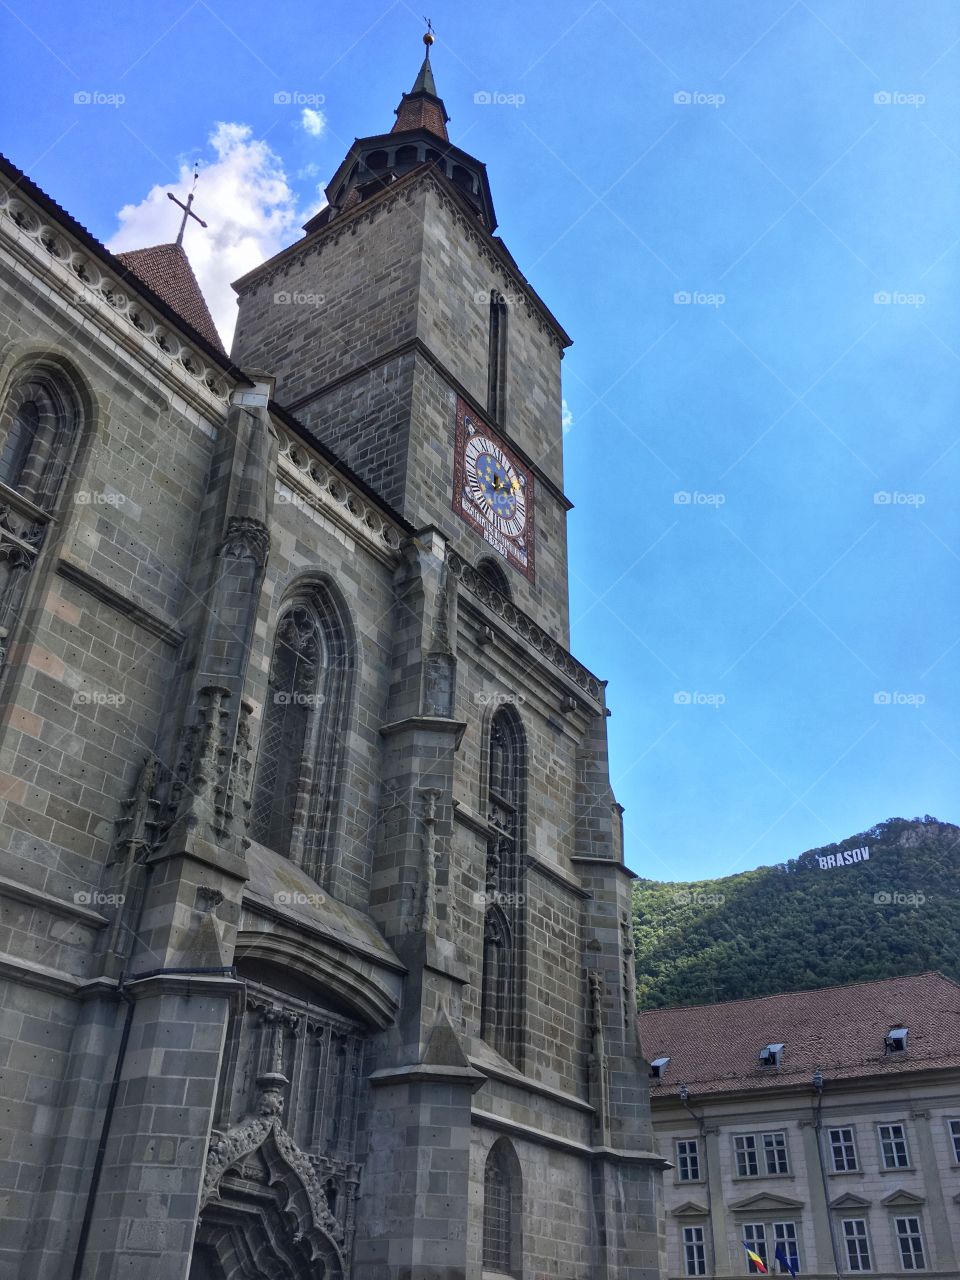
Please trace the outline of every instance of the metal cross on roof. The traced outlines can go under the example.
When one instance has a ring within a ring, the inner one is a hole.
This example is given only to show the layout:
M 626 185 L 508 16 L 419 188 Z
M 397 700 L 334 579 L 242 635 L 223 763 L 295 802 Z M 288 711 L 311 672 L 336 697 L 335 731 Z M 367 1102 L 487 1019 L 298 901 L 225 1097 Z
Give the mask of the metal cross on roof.
M 178 246 L 182 246 L 183 238 L 188 218 L 192 218 L 198 222 L 200 226 L 206 229 L 208 224 L 192 211 L 195 190 L 199 176 L 199 168 L 197 164 L 194 171 L 194 183 L 185 203 L 181 202 L 172 192 L 168 192 L 168 197 L 184 211 L 179 231 L 175 242 Z

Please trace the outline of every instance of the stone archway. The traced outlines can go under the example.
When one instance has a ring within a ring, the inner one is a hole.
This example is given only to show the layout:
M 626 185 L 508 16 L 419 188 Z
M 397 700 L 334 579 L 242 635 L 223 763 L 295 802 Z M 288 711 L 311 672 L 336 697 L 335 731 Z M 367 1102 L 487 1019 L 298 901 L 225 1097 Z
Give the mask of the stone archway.
M 260 1093 L 258 1113 L 246 1117 L 227 1133 L 215 1135 L 210 1147 L 189 1280 L 348 1280 L 342 1248 L 342 1229 L 328 1204 L 327 1195 L 308 1157 L 299 1149 L 281 1124 L 282 1088 L 287 1079 L 278 1073 L 266 1073 L 257 1079 Z

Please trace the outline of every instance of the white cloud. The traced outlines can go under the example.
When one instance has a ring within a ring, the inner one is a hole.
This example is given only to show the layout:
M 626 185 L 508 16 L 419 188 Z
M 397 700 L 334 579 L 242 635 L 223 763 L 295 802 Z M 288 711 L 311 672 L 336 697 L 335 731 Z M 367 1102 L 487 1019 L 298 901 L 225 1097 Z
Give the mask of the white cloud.
M 217 158 L 201 168 L 194 209 L 208 224 L 206 231 L 190 220 L 183 243 L 225 346 L 229 350 L 236 319 L 236 296 L 230 286 L 236 280 L 295 239 L 302 217 L 298 216 L 296 196 L 290 186 L 280 158 L 243 123 L 218 123 L 208 139 Z M 190 164 L 182 164 L 178 182 L 154 187 L 140 203 L 123 206 L 118 215 L 120 228 L 107 244 L 112 251 L 132 250 L 175 241 L 181 212 L 166 198 L 170 190 L 182 201 L 192 185 L 193 173 Z
M 307 107 L 302 109 L 301 123 L 304 130 L 313 137 L 321 137 L 326 127 L 326 118 L 321 111 Z
M 561 419 L 563 435 L 569 433 L 574 423 L 574 418 L 572 413 L 565 398 L 562 401 L 562 415 Z

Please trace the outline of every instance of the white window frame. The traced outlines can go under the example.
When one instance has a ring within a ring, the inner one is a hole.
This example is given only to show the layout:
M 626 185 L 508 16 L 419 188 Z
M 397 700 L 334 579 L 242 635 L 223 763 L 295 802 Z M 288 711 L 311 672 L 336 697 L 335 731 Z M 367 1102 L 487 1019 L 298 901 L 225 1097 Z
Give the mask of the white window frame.
M 760 1135 L 764 1158 L 764 1165 L 766 1176 L 785 1176 L 790 1174 L 790 1163 L 786 1130 L 763 1131 Z M 771 1168 L 771 1156 L 778 1167 Z M 782 1159 L 783 1168 L 779 1168 Z
M 684 1225 L 681 1229 L 681 1262 L 684 1276 L 705 1276 L 707 1272 L 707 1252 L 705 1227 L 699 1225 Z
M 922 1221 L 919 1213 L 901 1216 L 896 1216 L 893 1221 L 894 1231 L 901 1269 L 906 1272 L 928 1271 L 926 1245 Z M 919 1254 L 914 1246 L 918 1246 Z M 907 1245 L 909 1251 L 904 1250 Z
M 778 1265 L 776 1259 L 776 1250 L 778 1245 L 784 1246 L 784 1250 L 790 1260 L 795 1260 L 797 1273 L 802 1272 L 802 1265 L 800 1251 L 800 1235 L 799 1224 L 795 1221 L 777 1221 L 772 1223 L 773 1233 L 773 1257 L 772 1262 L 768 1262 L 768 1269 L 772 1265 Z
M 734 1149 L 736 1168 L 736 1176 L 742 1178 L 760 1177 L 759 1153 L 756 1135 L 751 1133 L 734 1134 Z M 753 1171 L 750 1171 L 751 1162 L 754 1167 Z
M 677 1138 L 675 1142 L 676 1164 L 676 1181 L 682 1183 L 698 1183 L 703 1181 L 701 1170 L 699 1138 Z M 695 1176 L 690 1174 L 691 1160 L 696 1170 Z
M 877 1132 L 880 1151 L 881 1167 L 882 1171 L 898 1171 L 912 1167 L 910 1149 L 905 1122 L 877 1122 Z M 898 1142 L 903 1148 L 903 1162 L 898 1161 L 896 1148 Z M 891 1153 L 896 1158 L 893 1163 L 888 1161 L 887 1143 Z M 892 1130 L 899 1130 L 900 1137 L 892 1137 Z M 889 1136 L 884 1137 L 884 1131 L 888 1131 Z
M 769 1274 L 770 1264 L 767 1249 L 767 1224 L 762 1222 L 742 1223 L 741 1230 L 741 1246 L 745 1243 L 760 1256 L 766 1266 Z M 763 1274 L 753 1269 L 755 1264 L 747 1259 L 748 1274 Z
M 960 1165 L 960 1118 L 952 1117 L 947 1119 L 947 1130 L 951 1145 L 952 1164 L 956 1165 Z
M 828 1139 L 830 1146 L 832 1173 L 860 1172 L 860 1164 L 855 1127 L 851 1125 L 841 1125 L 828 1128 Z M 838 1165 L 837 1156 L 838 1147 L 843 1148 L 843 1166 Z M 842 1137 L 848 1133 L 849 1138 Z M 838 1139 L 833 1135 L 841 1135 Z
M 844 1270 L 853 1274 L 871 1273 L 873 1269 L 873 1258 L 867 1223 L 865 1218 L 841 1218 L 840 1223 L 840 1233 L 844 1248 Z M 863 1249 L 858 1248 L 857 1255 L 858 1266 L 851 1265 L 851 1256 L 850 1245 L 855 1243 Z M 852 1234 L 847 1231 L 847 1227 L 857 1225 L 861 1229 Z M 865 1254 L 865 1265 L 861 1265 L 864 1261 L 863 1254 Z

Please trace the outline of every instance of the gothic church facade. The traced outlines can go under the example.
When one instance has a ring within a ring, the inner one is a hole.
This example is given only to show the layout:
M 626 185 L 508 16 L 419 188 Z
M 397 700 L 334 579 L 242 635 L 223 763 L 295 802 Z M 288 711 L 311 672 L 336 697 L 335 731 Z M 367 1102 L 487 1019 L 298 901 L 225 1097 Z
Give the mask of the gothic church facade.
M 295 244 L 238 282 L 239 320 L 231 358 L 222 349 L 179 243 L 114 257 L 9 162 L 0 165 L 0 1037 L 0 1275 L 6 1280 L 504 1280 L 652 1280 L 661 1273 L 660 1160 L 652 1148 L 646 1065 L 636 1037 L 629 874 L 607 765 L 604 684 L 569 653 L 560 384 L 565 334 L 501 243 L 484 166 L 450 142 L 428 57 L 390 132 L 357 140 L 328 188 L 329 203 Z

